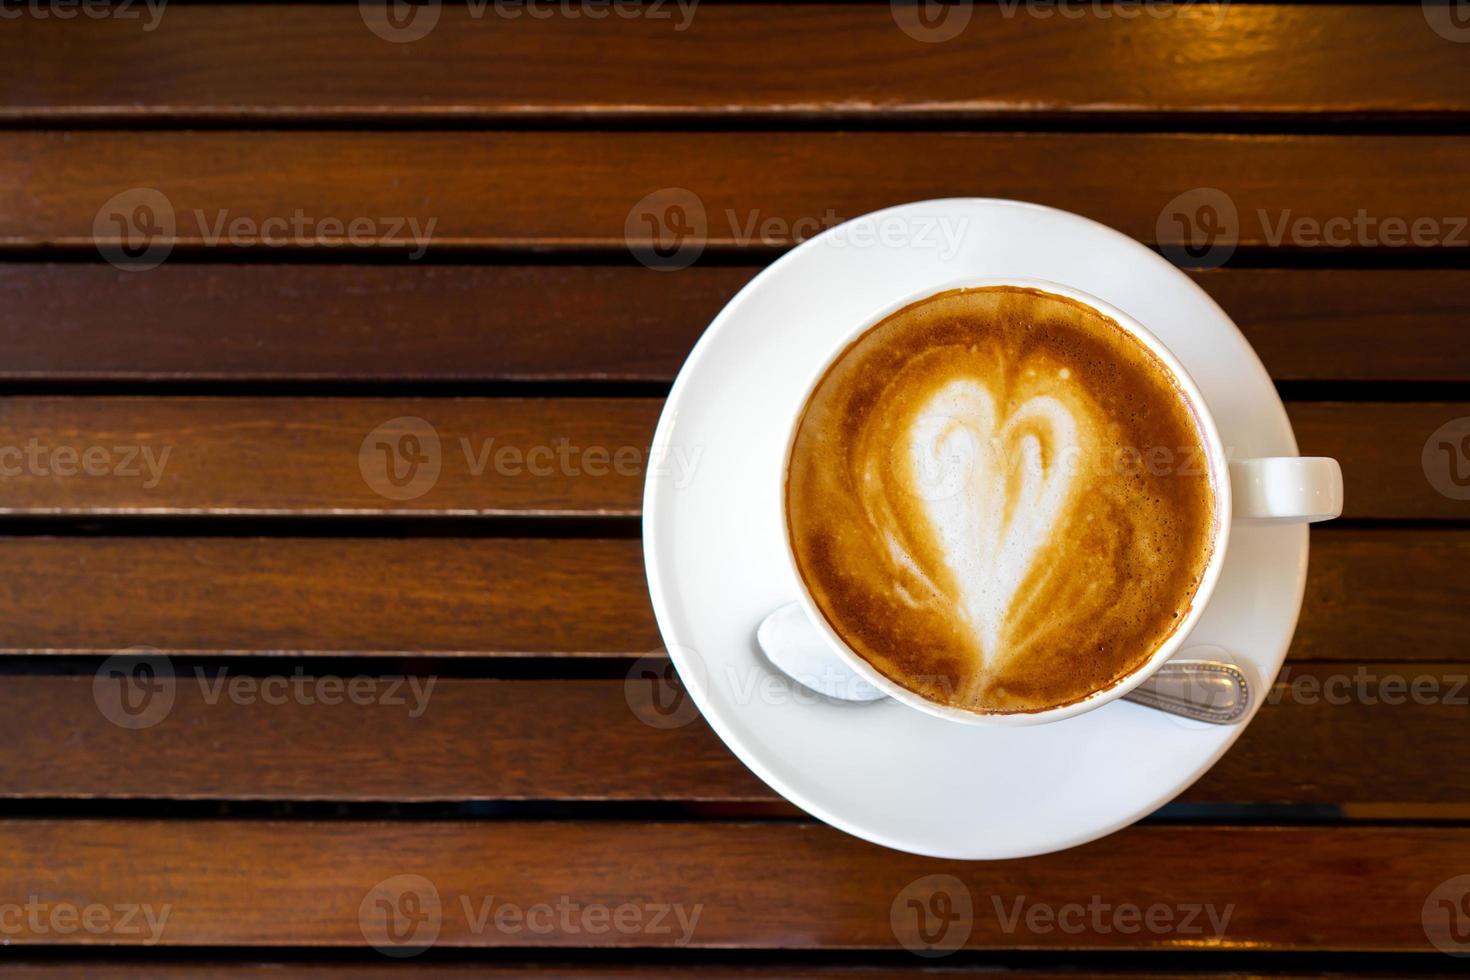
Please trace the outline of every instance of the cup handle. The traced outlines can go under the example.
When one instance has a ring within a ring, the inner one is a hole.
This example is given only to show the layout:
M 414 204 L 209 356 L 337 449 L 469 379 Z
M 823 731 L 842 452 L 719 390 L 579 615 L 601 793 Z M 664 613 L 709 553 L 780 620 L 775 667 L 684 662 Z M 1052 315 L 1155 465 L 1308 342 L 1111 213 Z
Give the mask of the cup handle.
M 1231 461 L 1230 468 L 1234 520 L 1246 523 L 1294 523 L 1324 521 L 1340 516 L 1343 503 L 1343 489 L 1341 469 L 1337 461 L 1327 457 L 1264 457 Z

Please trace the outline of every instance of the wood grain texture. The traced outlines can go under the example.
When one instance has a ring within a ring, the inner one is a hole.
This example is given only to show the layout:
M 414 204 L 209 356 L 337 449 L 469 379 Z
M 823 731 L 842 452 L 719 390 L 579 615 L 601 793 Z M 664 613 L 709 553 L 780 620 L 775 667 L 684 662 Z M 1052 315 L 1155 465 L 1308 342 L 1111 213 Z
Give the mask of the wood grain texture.
M 177 665 L 152 687 L 157 703 L 109 667 L 98 686 L 92 676 L 11 676 L 0 687 L 0 796 L 7 798 L 90 798 L 443 801 L 483 800 L 780 801 L 779 797 L 743 767 L 708 728 L 676 682 L 639 664 L 622 680 L 488 680 L 396 674 L 368 664 L 345 675 L 308 671 L 283 663 L 247 673 L 237 667 Z M 1415 806 L 1470 803 L 1470 762 L 1447 748 L 1460 742 L 1470 691 L 1465 663 L 1289 664 L 1240 741 L 1181 798 L 1194 802 Z M 798 690 L 782 691 L 794 710 L 806 710 Z M 121 714 L 124 682 L 136 714 Z M 66 718 L 66 738 L 56 738 L 54 721 Z M 133 718 L 146 727 L 121 728 L 119 719 Z
M 708 322 L 759 267 L 698 267 L 667 275 L 641 266 L 539 265 L 491 266 L 383 265 L 194 265 L 170 263 L 146 272 L 124 272 L 103 264 L 0 264 L 0 377 L 35 379 L 248 379 L 669 381 Z
M 372 32 L 356 5 L 294 5 L 264 17 L 245 7 L 170 6 L 156 21 L 140 2 L 134 19 L 70 20 L 26 18 L 12 24 L 0 41 L 0 62 L 25 64 L 0 118 L 53 121 L 86 117 L 118 123 L 173 117 L 254 122 L 256 119 L 505 119 L 551 114 L 603 120 L 610 117 L 1020 118 L 1059 112 L 1087 115 L 1336 114 L 1457 117 L 1469 111 L 1470 72 L 1452 46 L 1428 29 L 1416 6 L 1341 7 L 1207 6 L 1173 8 L 1160 16 L 1130 7 L 1109 17 L 1079 15 L 1080 3 L 1068 8 L 965 6 L 922 36 L 956 35 L 943 43 L 926 43 L 902 31 L 887 4 L 784 7 L 777 17 L 758 5 L 659 4 L 630 19 L 605 6 L 582 15 L 533 17 L 522 5 L 445 6 L 422 13 L 402 35 L 393 34 L 384 15 L 378 26 L 392 37 L 430 32 L 411 43 L 391 43 Z
M 0 537 L 0 562 L 9 572 L 0 582 L 0 653 L 109 653 L 144 645 L 172 654 L 352 654 L 383 656 L 639 655 L 662 649 L 646 590 L 640 543 L 634 540 L 286 538 Z M 1387 660 L 1470 661 L 1465 638 L 1470 610 L 1470 583 L 1462 572 L 1470 561 L 1470 534 L 1462 530 L 1330 529 L 1314 531 L 1304 609 L 1291 653 L 1293 661 L 1373 662 Z
M 438 21 L 425 38 L 396 44 L 371 29 L 380 7 L 350 3 L 135 7 L 138 17 L 5 17 L 0 62 L 15 65 L 0 112 L 0 259 L 0 334 L 0 439 L 0 744 L 0 944 L 49 946 L 0 963 L 0 975 L 353 974 L 879 976 L 893 963 L 934 966 L 898 948 L 929 875 L 950 875 L 975 909 L 961 940 L 973 950 L 1054 950 L 1032 971 L 982 951 L 966 967 L 1049 980 L 1161 963 L 1154 976 L 1316 971 L 1296 950 L 1407 953 L 1368 964 L 1384 976 L 1432 963 L 1432 891 L 1470 868 L 1470 764 L 1461 748 L 1470 676 L 1470 504 L 1441 492 L 1425 440 L 1470 403 L 1428 400 L 1470 378 L 1466 215 L 1470 215 L 1470 59 L 1426 24 L 1421 5 L 1198 5 L 1159 16 L 1037 16 L 1037 9 L 961 5 L 958 37 L 927 44 L 902 31 L 891 4 L 662 5 L 667 17 L 430 4 L 415 13 Z M 1330 826 L 1144 825 L 1056 855 L 992 863 L 941 861 L 887 851 L 803 818 L 742 766 L 669 682 L 636 539 L 576 535 L 629 533 L 638 514 L 659 398 L 420 397 L 506 393 L 499 383 L 614 382 L 668 383 L 713 314 L 775 253 L 837 221 L 903 201 L 967 195 L 1028 199 L 1086 214 L 1177 256 L 1184 216 L 1216 188 L 1239 216 L 1213 242 L 1259 249 L 1247 264 L 1393 265 L 1401 268 L 1228 269 L 1191 273 L 1238 321 L 1278 382 L 1445 382 L 1418 402 L 1290 404 L 1302 451 L 1343 460 L 1351 526 L 1315 530 L 1303 615 L 1286 667 L 1240 742 L 1179 799 L 1188 803 L 1319 807 L 1344 817 Z M 87 660 L 143 645 L 169 656 L 166 710 L 141 729 L 119 724 L 126 679 Z M 450 955 L 390 963 L 407 886 L 433 905 L 431 941 Z M 212 800 L 314 801 L 326 820 L 199 819 Z M 1190 929 L 1126 927 L 1084 914 L 1097 904 L 1178 915 L 1208 905 Z M 652 230 L 694 266 L 675 275 L 642 268 L 629 253 Z M 163 266 L 144 273 L 116 269 L 125 230 Z M 1345 230 L 1339 246 L 1284 231 L 1301 220 Z M 1090 958 L 1093 950 L 1196 951 L 1191 957 Z M 477 819 L 417 819 L 440 803 L 463 801 Z M 337 517 L 507 517 L 507 521 L 330 521 Z M 1007 915 L 1076 910 L 1077 930 Z M 1430 227 L 1417 246 L 1397 243 L 1383 221 Z M 61 923 L 97 909 L 103 929 Z M 126 931 L 114 914 L 143 903 Z M 506 922 L 505 908 L 547 912 Z
M 12 178 L 0 188 L 0 247 L 158 245 L 209 248 L 250 248 L 273 255 L 290 248 L 361 255 L 385 249 L 414 256 L 439 247 L 521 248 L 667 246 L 683 260 L 707 244 L 727 248 L 786 246 L 838 221 L 902 202 L 960 196 L 1013 197 L 1085 214 L 1140 240 L 1179 243 L 1190 239 L 1174 199 L 1202 187 L 1227 194 L 1239 216 L 1235 228 L 1224 222 L 1208 243 L 1331 249 L 1290 232 L 1300 222 L 1316 223 L 1345 245 L 1403 250 L 1408 224 L 1390 236 L 1386 220 L 1433 223 L 1420 237 L 1460 249 L 1470 243 L 1470 160 L 1459 137 L 869 132 L 505 132 L 115 131 L 0 131 L 0 170 Z M 946 249 L 938 214 L 928 223 L 881 233 Z M 670 198 L 648 196 L 674 187 L 694 194 L 675 211 Z M 1191 199 L 1181 213 L 1193 217 L 1202 202 Z M 151 200 L 136 196 L 140 187 L 163 195 Z
M 1470 562 L 1470 534 L 1459 530 L 1407 529 L 1349 529 L 1324 527 L 1314 530 L 1302 614 L 1292 648 L 1292 657 L 1310 660 L 1442 659 L 1459 661 L 1470 657 L 1466 619 L 1470 612 L 1470 580 L 1453 570 Z
M 914 881 L 935 874 L 952 875 L 973 900 L 968 947 L 1431 950 L 1420 913 L 1428 895 L 1453 869 L 1470 864 L 1470 831 L 1452 827 L 1304 828 L 1136 827 L 1061 854 L 1004 862 L 945 862 L 886 850 L 819 825 L 792 823 L 361 822 L 9 820 L 0 823 L 0 902 L 135 903 L 169 915 L 154 935 L 164 944 L 363 946 L 368 935 L 386 944 L 386 909 L 413 910 L 403 897 L 414 893 L 425 913 L 438 895 L 440 914 L 416 923 L 437 925 L 436 946 L 646 946 L 826 948 L 894 948 L 893 908 L 907 911 L 906 896 L 925 902 L 936 886 Z M 149 936 L 35 930 L 26 922 L 10 937 L 14 943 L 140 943 Z M 1116 927 L 1111 912 L 1121 905 L 1170 908 L 1171 927 Z M 1034 918 L 1009 919 L 1016 907 L 1080 905 L 1065 930 Z M 1220 929 L 1197 909 L 1192 932 L 1180 931 L 1184 905 L 1213 906 Z M 583 918 L 586 907 L 630 908 L 620 920 Z M 551 906 L 515 923 L 501 907 Z M 423 943 L 429 935 L 404 919 L 403 939 Z M 1086 911 L 1091 900 L 1110 907 L 1100 919 Z M 1201 854 L 1230 854 L 1233 860 L 1202 862 Z M 901 934 L 913 934 L 915 924 L 896 916 Z M 266 902 L 250 882 L 270 882 Z M 671 910 L 656 924 L 655 906 Z
M 0 975 L 15 979 L 83 976 L 89 980 L 130 980 L 140 978 L 185 976 L 202 980 L 288 975 L 314 977 L 477 977 L 519 980 L 596 977 L 687 980 L 762 980 L 775 974 L 793 980 L 862 980 L 916 976 L 979 977 L 988 980 L 1142 980 L 1239 980 L 1247 974 L 1193 969 L 1179 970 L 1139 968 L 1039 967 L 961 964 L 942 960 L 938 966 L 898 959 L 896 966 L 866 965 L 846 962 L 818 965 L 763 956 L 758 964 L 742 965 L 716 961 L 713 954 L 697 965 L 675 965 L 629 951 L 616 952 L 617 961 L 582 958 L 560 962 L 557 956 L 540 957 L 525 963 L 507 963 L 500 954 L 488 962 L 413 959 L 394 961 L 373 953 L 373 960 L 342 953 L 327 961 L 316 955 L 307 960 L 279 954 L 267 961 L 205 959 L 172 955 L 167 959 L 132 961 L 74 949 L 65 956 L 49 960 L 20 957 L 0 964 Z M 1396 959 L 1391 974 L 1376 963 L 1359 973 L 1334 968 L 1330 976 L 1347 980 L 1361 977 L 1400 980 L 1445 980 L 1459 975 L 1431 966 L 1424 968 Z M 1254 968 L 1247 975 L 1262 980 L 1321 980 L 1322 973 L 1300 968 Z
M 645 474 L 651 464 L 674 486 L 696 486 L 715 447 L 678 444 L 650 447 L 662 402 L 646 398 L 482 398 L 94 397 L 25 396 L 0 399 L 0 514 L 507 515 L 635 516 L 640 513 Z M 1470 518 L 1470 503 L 1439 492 L 1421 462 L 1422 446 L 1442 424 L 1470 414 L 1467 403 L 1294 403 L 1287 406 L 1303 454 L 1339 458 L 1346 477 L 1345 517 Z M 1434 466 L 1448 466 L 1448 459 L 1434 455 Z
M 670 381 L 704 328 L 760 266 L 700 266 L 668 274 L 635 265 L 241 265 L 169 263 L 147 272 L 124 272 L 104 264 L 14 263 L 0 266 L 0 379 L 43 380 L 413 381 Z M 1192 274 L 1243 329 L 1275 380 L 1297 381 L 1470 381 L 1470 346 L 1461 342 L 1470 308 L 1470 270 L 1225 269 Z
M 0 401 L 0 455 L 8 498 L 0 511 L 181 513 L 346 514 L 404 513 L 631 515 L 639 511 L 650 445 L 661 402 L 648 399 L 341 399 L 269 398 L 43 398 Z M 688 456 L 671 453 L 656 465 L 671 467 L 682 459 L 695 474 L 698 460 L 692 448 Z
M 1470 270 L 1283 269 L 1221 269 L 1191 274 L 1237 323 L 1276 381 L 1470 381 L 1470 345 L 1464 342 L 1465 324 L 1470 317 Z
M 8 574 L 0 582 L 0 600 L 9 611 L 0 621 L 9 649 L 98 650 L 150 646 L 164 651 L 401 654 L 641 654 L 662 648 L 644 585 L 639 541 L 562 541 L 527 539 L 242 539 L 196 538 L 3 538 Z

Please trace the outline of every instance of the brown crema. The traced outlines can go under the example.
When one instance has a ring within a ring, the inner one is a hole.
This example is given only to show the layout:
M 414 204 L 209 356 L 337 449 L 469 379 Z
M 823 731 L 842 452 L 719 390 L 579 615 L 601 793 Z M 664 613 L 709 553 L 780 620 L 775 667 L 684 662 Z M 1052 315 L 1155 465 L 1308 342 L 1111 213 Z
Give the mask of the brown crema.
M 822 614 L 847 645 L 891 680 L 931 701 L 980 713 L 1034 712 L 1075 702 L 1119 682 L 1150 657 L 1186 617 L 1212 553 L 1217 504 L 1203 433 L 1170 368 L 1112 319 L 1078 301 L 1033 289 L 1003 286 L 946 291 L 913 304 L 879 322 L 850 345 L 820 379 L 803 412 L 792 447 L 785 489 L 787 528 L 799 572 Z

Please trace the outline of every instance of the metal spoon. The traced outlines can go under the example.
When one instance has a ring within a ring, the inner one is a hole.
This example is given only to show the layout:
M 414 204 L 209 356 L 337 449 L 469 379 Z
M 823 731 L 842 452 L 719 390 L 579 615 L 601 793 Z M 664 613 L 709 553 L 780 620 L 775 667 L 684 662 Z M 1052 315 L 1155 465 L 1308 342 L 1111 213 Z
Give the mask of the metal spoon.
M 866 702 L 884 699 L 886 695 L 858 675 L 832 653 L 820 633 L 813 627 L 800 603 L 790 603 L 769 614 L 757 629 L 757 641 L 771 663 L 795 682 L 836 701 Z M 1235 666 L 1218 660 L 1170 660 L 1123 699 L 1195 720 L 1219 724 L 1232 724 L 1241 718 L 1249 706 L 1249 687 L 1245 675 Z

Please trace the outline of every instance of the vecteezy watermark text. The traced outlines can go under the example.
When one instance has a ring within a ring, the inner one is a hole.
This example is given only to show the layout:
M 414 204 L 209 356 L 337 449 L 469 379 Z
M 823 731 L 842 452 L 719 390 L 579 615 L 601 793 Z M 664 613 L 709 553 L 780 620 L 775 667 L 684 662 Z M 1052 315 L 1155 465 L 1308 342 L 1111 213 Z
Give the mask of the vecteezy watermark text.
M 1320 674 L 1314 673 L 1293 676 L 1293 668 L 1289 665 L 1283 668 L 1266 699 L 1271 704 L 1286 702 L 1305 705 L 1324 704 L 1338 706 L 1353 704 L 1394 706 L 1408 704 L 1470 706 L 1470 674 L 1421 674 L 1380 673 L 1361 665 L 1349 673 Z
M 564 894 L 548 901 L 517 902 L 493 895 L 458 894 L 449 907 L 456 910 L 467 931 L 474 936 L 533 937 L 564 936 L 597 938 L 610 936 L 671 937 L 673 945 L 684 946 L 691 942 L 705 905 L 646 901 L 603 902 L 580 900 Z M 391 957 L 408 957 L 423 951 L 436 941 L 444 925 L 446 901 L 432 881 L 420 874 L 397 874 L 378 883 L 364 895 L 359 907 L 359 924 L 364 938 L 375 948 Z
M 146 21 L 142 26 L 143 31 L 150 32 L 157 28 L 162 18 L 168 0 L 0 0 L 0 20 L 13 20 L 27 17 L 39 20 L 69 20 L 81 17 L 87 19 L 129 21 L 143 19 L 146 10 Z
M 439 218 L 422 219 L 416 216 L 315 215 L 300 207 L 279 215 L 233 214 L 229 209 L 192 209 L 181 218 L 168 197 L 156 188 L 141 187 L 123 191 L 106 200 L 95 214 L 93 230 L 99 253 L 113 266 L 130 271 L 145 271 L 163 263 L 178 240 L 198 240 L 208 247 L 223 246 L 281 248 L 345 247 L 406 249 L 409 260 L 420 259 L 427 251 Z
M 22 445 L 0 445 L 0 481 L 23 476 L 48 478 L 105 477 L 140 480 L 144 489 L 155 489 L 161 481 L 172 447 L 167 445 L 158 448 L 148 445 L 50 445 L 41 443 L 37 437 L 31 437 Z
M 1153 903 L 1143 906 L 1127 902 L 1112 902 L 1099 895 L 1091 895 L 1086 902 L 1068 902 L 1058 903 L 1029 901 L 1025 895 L 1016 896 L 1008 902 L 994 894 L 991 899 L 994 912 L 1002 931 L 1009 935 L 1022 928 L 1030 935 L 1043 935 L 1055 932 L 1071 935 L 1135 934 L 1144 933 L 1159 935 L 1224 937 L 1235 907 L 1232 902 L 1221 907 L 1206 903 Z
M 1046 476 L 1053 473 L 1068 478 L 1084 475 L 1141 478 L 1145 476 L 1203 480 L 1213 469 L 1208 449 L 1201 445 L 1110 446 L 1097 451 L 1074 445 L 1061 448 L 1045 459 L 1025 442 L 999 446 L 987 435 L 958 420 L 944 416 L 922 416 L 919 424 L 930 433 L 942 433 L 942 440 L 934 438 L 896 446 L 887 457 L 896 484 L 908 495 L 927 500 L 947 500 L 965 491 L 978 469 L 989 477 Z M 1234 447 L 1225 447 L 1225 463 L 1234 456 Z
M 541 902 L 525 905 L 486 895 L 474 903 L 468 895 L 461 895 L 460 902 L 471 931 L 477 935 L 491 931 L 504 935 L 546 936 L 555 934 L 596 936 L 617 935 L 648 936 L 675 936 L 674 945 L 688 945 L 703 911 L 703 903 L 687 906 L 682 903 L 626 902 L 614 904 L 578 901 L 564 895 L 551 902 Z
M 1470 215 L 1382 215 L 1363 207 L 1339 215 L 1301 214 L 1290 208 L 1254 208 L 1243 215 L 1232 196 L 1217 187 L 1201 187 L 1188 190 L 1172 198 L 1158 214 L 1155 231 L 1162 252 L 1178 265 L 1214 269 L 1229 260 L 1241 240 L 1258 240 L 1272 247 L 1316 248 L 1470 248 Z
M 103 937 L 116 941 L 140 940 L 142 945 L 151 946 L 160 941 L 173 907 L 170 903 L 155 905 L 148 903 L 82 904 L 64 900 L 50 901 L 31 894 L 25 902 L 0 902 L 0 937 L 23 936 L 27 938 L 76 936 Z
M 1008 896 L 990 894 L 988 905 L 1001 932 L 1009 936 L 1023 931 L 1033 937 L 1059 933 L 1070 936 L 1149 933 L 1163 936 L 1224 938 L 1235 909 L 1234 904 L 1156 902 L 1147 904 L 1111 900 L 1097 893 L 1077 901 L 1040 901 L 1023 894 Z M 913 880 L 896 894 L 890 906 L 890 926 L 899 943 L 919 956 L 938 957 L 952 952 L 966 944 L 980 911 L 966 883 L 950 874 L 932 874 Z
M 1103 20 L 1167 19 L 1195 9 L 1201 9 L 1214 14 L 1216 26 L 1222 21 L 1230 0 L 998 0 L 998 7 L 1003 18 L 1010 19 L 1022 15 L 1044 20 L 1054 18 L 1077 20 L 1087 18 Z
M 298 207 L 288 216 L 273 216 L 260 219 L 249 216 L 231 216 L 227 209 L 218 209 L 211 214 L 199 209 L 192 210 L 201 240 L 210 247 L 224 243 L 232 245 L 263 245 L 269 247 L 351 246 L 361 248 L 387 246 L 415 246 L 408 254 L 409 259 L 420 259 L 428 248 L 438 218 L 429 218 L 425 223 L 416 217 L 359 217 L 313 216 Z
M 946 214 L 920 215 L 907 213 L 866 215 L 848 220 L 829 207 L 820 214 L 791 217 L 766 213 L 758 209 L 743 211 L 725 209 L 713 222 L 700 196 L 685 187 L 666 187 L 653 191 L 634 204 L 625 220 L 625 242 L 631 254 L 647 267 L 662 271 L 677 271 L 695 263 L 709 241 L 738 246 L 762 245 L 771 246 L 795 245 L 824 232 L 831 231 L 824 240 L 830 248 L 909 248 L 935 251 L 942 260 L 954 257 L 962 246 L 969 227 L 969 218 Z
M 425 714 L 437 680 L 435 676 L 399 675 L 359 675 L 347 677 L 328 674 L 309 674 L 300 666 L 287 673 L 259 675 L 237 674 L 224 667 L 209 670 L 196 665 L 191 672 L 203 703 L 212 707 L 225 702 L 235 705 L 275 707 L 290 704 L 304 706 L 371 705 L 402 708 L 409 718 L 417 719 Z M 106 658 L 93 677 L 93 699 L 102 715 L 120 727 L 138 731 L 159 724 L 172 712 L 182 679 L 169 658 L 150 648 L 139 648 Z
M 675 32 L 684 32 L 692 22 L 699 0 L 465 0 L 463 7 L 468 18 L 477 21 L 489 16 L 504 20 L 546 20 L 555 18 L 570 20 L 637 19 L 670 23 Z M 422 39 L 434 30 L 441 17 L 441 0 L 427 0 L 411 3 L 400 0 L 359 0 L 359 11 L 364 23 L 372 33 L 389 42 L 408 43 Z
M 511 479 L 638 477 L 645 475 L 672 479 L 675 489 L 687 488 L 693 480 L 702 455 L 702 447 L 588 444 L 564 435 L 528 445 L 489 435 L 457 436 L 455 443 L 458 453 L 445 453 L 437 427 L 420 417 L 399 417 L 380 424 L 365 436 L 358 453 L 359 470 L 368 487 L 389 500 L 418 499 L 434 487 L 445 467 L 462 465 L 469 478 L 492 476 Z
M 1161 19 L 1180 16 L 1199 7 L 1212 14 L 1211 30 L 1223 24 L 1229 0 L 999 0 L 998 9 L 1003 20 L 1024 16 L 1039 20 L 1055 18 L 1074 20 L 1089 18 L 1106 21 L 1146 18 Z M 939 2 L 935 0 L 890 0 L 890 9 L 895 24 L 912 39 L 927 43 L 940 43 L 955 39 L 965 32 L 973 19 L 975 6 L 972 0 L 957 2 Z
M 308 675 L 299 667 L 289 675 L 230 675 L 226 668 L 217 668 L 211 676 L 203 667 L 194 667 L 194 674 L 204 702 L 213 706 L 225 700 L 238 705 L 264 704 L 270 706 L 293 704 L 306 706 L 351 704 L 360 706 L 375 705 L 405 707 L 408 718 L 419 718 L 425 711 L 437 680 L 435 676 L 396 675 L 386 676 L 359 675 L 350 677 L 331 675 Z

